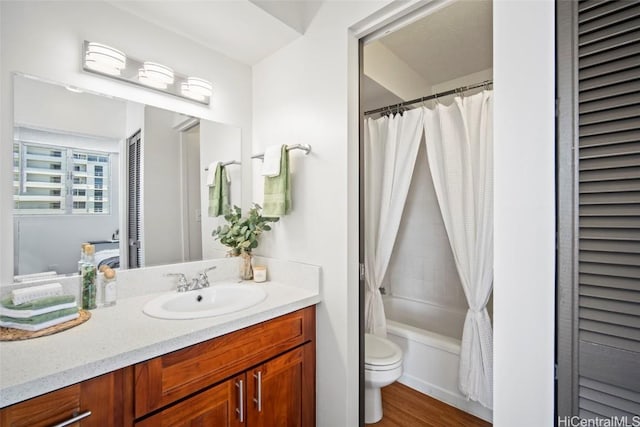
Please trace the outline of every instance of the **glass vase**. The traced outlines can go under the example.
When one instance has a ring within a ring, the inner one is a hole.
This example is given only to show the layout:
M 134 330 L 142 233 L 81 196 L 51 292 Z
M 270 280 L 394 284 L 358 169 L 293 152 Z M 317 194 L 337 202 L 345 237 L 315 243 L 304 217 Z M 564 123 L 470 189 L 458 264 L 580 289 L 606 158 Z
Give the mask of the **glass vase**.
M 240 254 L 240 278 L 243 280 L 250 280 L 253 278 L 252 255 L 249 253 L 244 253 L 244 252 Z

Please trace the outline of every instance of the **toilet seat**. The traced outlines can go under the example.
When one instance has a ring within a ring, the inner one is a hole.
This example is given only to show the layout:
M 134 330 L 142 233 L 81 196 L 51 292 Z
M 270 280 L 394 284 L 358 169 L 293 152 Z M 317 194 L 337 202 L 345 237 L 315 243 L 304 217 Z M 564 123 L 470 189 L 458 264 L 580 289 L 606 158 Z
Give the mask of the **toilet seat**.
M 402 351 L 396 344 L 384 338 L 379 337 L 372 334 L 365 334 L 365 369 L 373 371 L 384 371 L 396 369 L 402 365 L 402 360 L 403 356 Z

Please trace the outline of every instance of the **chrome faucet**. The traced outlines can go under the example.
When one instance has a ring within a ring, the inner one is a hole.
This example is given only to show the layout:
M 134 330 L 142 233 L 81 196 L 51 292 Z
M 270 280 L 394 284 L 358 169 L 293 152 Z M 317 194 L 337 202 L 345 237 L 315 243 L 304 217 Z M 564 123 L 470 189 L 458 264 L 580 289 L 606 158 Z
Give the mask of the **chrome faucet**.
M 168 273 L 164 276 L 174 277 L 178 277 L 178 281 L 177 292 L 183 292 L 205 288 L 210 286 L 209 279 L 206 273 L 216 268 L 216 266 L 213 266 L 206 269 L 201 272 L 189 282 L 185 274 L 183 273 Z

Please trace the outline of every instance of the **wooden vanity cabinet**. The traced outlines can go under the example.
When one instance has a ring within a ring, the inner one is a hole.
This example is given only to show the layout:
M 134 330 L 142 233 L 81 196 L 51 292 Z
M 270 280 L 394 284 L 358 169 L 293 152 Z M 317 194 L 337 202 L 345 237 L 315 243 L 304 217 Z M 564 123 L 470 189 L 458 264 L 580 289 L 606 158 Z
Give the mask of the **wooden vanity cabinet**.
M 91 414 L 70 425 L 84 427 L 131 426 L 133 422 L 132 394 L 133 376 L 133 367 L 128 367 L 21 402 L 4 408 L 0 410 L 0 427 L 48 427 L 61 424 L 74 418 L 91 412 Z
M 57 425 L 90 410 L 92 415 L 70 425 L 84 427 L 122 426 L 126 427 L 185 426 L 272 427 L 278 426 L 315 427 L 315 305 L 267 321 L 70 386 L 0 409 L 0 427 L 47 427 Z
M 310 426 L 315 426 L 315 307 L 310 307 L 202 343 L 134 365 L 135 379 L 135 409 L 136 427 L 209 425 L 214 426 Z

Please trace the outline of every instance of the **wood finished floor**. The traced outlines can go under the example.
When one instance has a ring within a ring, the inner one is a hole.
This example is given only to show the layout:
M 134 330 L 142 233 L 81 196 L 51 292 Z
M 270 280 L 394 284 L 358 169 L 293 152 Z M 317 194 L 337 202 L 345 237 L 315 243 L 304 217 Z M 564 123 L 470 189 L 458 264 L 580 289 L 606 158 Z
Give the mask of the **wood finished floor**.
M 378 427 L 486 427 L 493 425 L 492 424 L 412 389 L 402 384 L 396 382 L 382 389 L 383 411 L 383 418 L 380 422 L 373 424 L 367 424 L 367 426 Z

